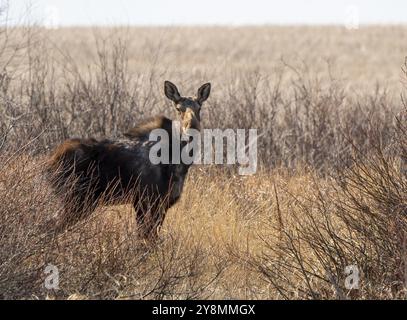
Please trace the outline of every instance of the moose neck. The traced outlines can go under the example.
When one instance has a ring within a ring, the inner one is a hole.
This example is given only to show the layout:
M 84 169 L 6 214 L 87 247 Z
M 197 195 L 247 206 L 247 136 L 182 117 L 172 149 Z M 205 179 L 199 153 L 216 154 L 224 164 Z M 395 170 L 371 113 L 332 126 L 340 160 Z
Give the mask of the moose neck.
M 197 137 L 200 136 L 199 126 L 189 126 L 185 128 L 183 123 L 179 121 L 173 121 L 171 133 L 170 137 L 170 141 L 171 166 L 180 168 L 179 169 L 187 170 L 193 163 L 194 150 L 196 152 L 200 146 L 196 144 L 201 140 Z

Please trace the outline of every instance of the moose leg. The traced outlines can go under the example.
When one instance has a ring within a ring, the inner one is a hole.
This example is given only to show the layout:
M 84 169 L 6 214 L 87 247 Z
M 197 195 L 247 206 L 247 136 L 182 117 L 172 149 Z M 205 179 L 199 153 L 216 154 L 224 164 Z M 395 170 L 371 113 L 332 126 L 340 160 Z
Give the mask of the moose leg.
M 77 196 L 66 200 L 65 202 L 63 211 L 58 220 L 55 227 L 55 232 L 60 233 L 68 229 L 87 217 L 90 216 L 97 206 L 97 200 L 87 196 Z
M 147 213 L 140 209 L 136 211 L 136 218 L 140 235 L 143 239 L 147 239 L 149 240 L 154 239 L 158 236 L 155 225 L 154 220 L 150 213 L 148 211 Z
M 136 214 L 136 218 L 139 228 L 140 233 L 143 238 L 153 240 L 157 238 L 159 230 L 164 220 L 165 214 L 165 210 L 159 206 L 143 206 L 135 205 Z
M 166 211 L 164 208 L 160 208 L 155 212 L 154 219 L 154 223 L 155 231 L 158 237 L 158 233 L 159 233 L 165 218 Z

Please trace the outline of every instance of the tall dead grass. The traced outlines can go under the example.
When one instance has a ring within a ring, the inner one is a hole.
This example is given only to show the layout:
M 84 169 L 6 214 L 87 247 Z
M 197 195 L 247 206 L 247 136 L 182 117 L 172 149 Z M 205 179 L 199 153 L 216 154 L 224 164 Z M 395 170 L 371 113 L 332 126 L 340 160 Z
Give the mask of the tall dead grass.
M 272 73 L 270 67 L 245 69 L 236 65 L 237 61 L 247 61 L 252 55 L 239 47 L 227 57 L 235 68 L 234 77 L 223 79 L 210 68 L 215 51 L 200 59 L 192 81 L 185 75 L 166 69 L 160 63 L 165 47 L 179 48 L 183 42 L 169 29 L 169 35 L 144 61 L 138 52 L 139 72 L 132 73 L 131 42 L 96 36 L 92 50 L 94 59 L 87 68 L 74 56 L 86 54 L 87 46 L 57 46 L 52 32 L 43 38 L 40 31 L 34 47 L 21 35 L 28 47 L 20 46 L 18 57 L 23 59 L 25 71 L 18 73 L 12 62 L 1 66 L 0 95 L 0 297 L 7 298 L 182 299 L 240 298 L 249 299 L 402 299 L 406 297 L 406 194 L 406 105 L 378 84 L 374 91 L 351 92 L 346 83 L 335 78 L 329 62 L 320 74 L 310 68 L 311 54 L 304 64 L 279 58 Z M 51 190 L 42 170 L 49 149 L 65 138 L 75 136 L 115 137 L 147 116 L 159 113 L 172 115 L 170 106 L 165 104 L 161 90 L 162 80 L 167 77 L 178 79 L 189 89 L 202 80 L 207 80 L 208 74 L 214 75 L 219 85 L 202 116 L 207 128 L 257 128 L 262 136 L 258 144 L 260 168 L 255 175 L 248 177 L 238 176 L 236 168 L 224 166 L 196 166 L 190 173 L 180 202 L 170 210 L 158 242 L 153 245 L 139 239 L 133 210 L 126 206 L 100 206 L 95 213 L 61 234 L 54 234 L 45 227 L 64 210 L 60 196 Z M 50 264 L 59 269 L 59 291 L 44 288 L 45 269 Z M 359 289 L 346 289 L 347 266 L 357 266 L 360 276 Z M 242 34 L 269 35 L 270 30 L 242 30 Z M 261 52 L 262 46 L 248 36 L 245 40 L 258 45 L 252 50 Z M 218 53 L 225 49 L 223 42 L 215 42 Z M 338 30 L 331 31 L 332 36 L 344 37 Z M 309 37 L 320 31 L 306 30 Z M 67 38 L 76 30 L 65 30 Z M 196 34 L 194 30 L 187 29 L 181 32 Z M 185 50 L 197 53 L 193 46 Z M 386 32 L 374 29 L 373 34 Z M 352 38 L 349 45 L 360 40 Z

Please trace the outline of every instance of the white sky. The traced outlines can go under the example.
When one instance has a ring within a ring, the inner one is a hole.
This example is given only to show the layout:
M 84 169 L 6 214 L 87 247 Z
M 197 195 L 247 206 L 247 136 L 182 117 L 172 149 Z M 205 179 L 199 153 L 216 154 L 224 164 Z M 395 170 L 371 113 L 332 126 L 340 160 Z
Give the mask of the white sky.
M 362 24 L 379 24 L 388 23 L 395 24 L 402 23 L 407 24 L 407 0 L 262 0 L 7 0 L 0 0 L 0 4 L 9 3 L 10 9 L 9 20 L 15 23 L 23 18 L 27 21 L 61 26 L 78 25 L 177 25 L 191 24 L 195 25 L 208 24 L 231 24 L 235 25 L 250 24 L 343 24 L 355 19 Z M 26 14 L 28 7 L 31 14 Z

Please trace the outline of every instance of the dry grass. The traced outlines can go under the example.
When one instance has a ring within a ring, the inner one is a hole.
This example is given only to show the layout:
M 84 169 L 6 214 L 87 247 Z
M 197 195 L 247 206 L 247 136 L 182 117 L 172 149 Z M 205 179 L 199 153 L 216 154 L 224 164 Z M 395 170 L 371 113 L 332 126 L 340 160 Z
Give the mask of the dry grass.
M 19 39 L 11 60 L 1 55 L 0 99 L 0 298 L 187 299 L 241 298 L 246 299 L 406 299 L 407 180 L 406 171 L 406 105 L 400 98 L 402 73 L 400 69 L 407 51 L 404 39 L 407 29 L 403 27 L 374 27 L 351 32 L 338 28 L 194 28 L 95 30 L 84 29 L 40 30 L 13 30 L 13 42 Z M 202 116 L 208 128 L 256 128 L 264 135 L 259 142 L 260 171 L 249 177 L 238 176 L 236 168 L 228 166 L 196 166 L 190 173 L 180 202 L 169 211 L 158 244 L 148 244 L 138 238 L 133 209 L 125 206 L 100 207 L 95 214 L 66 232 L 57 236 L 43 230 L 48 221 L 62 212 L 61 199 L 53 193 L 42 173 L 43 162 L 50 148 L 65 138 L 73 136 L 116 136 L 148 115 L 160 113 L 175 116 L 169 104 L 165 103 L 161 87 L 165 78 L 171 79 L 187 92 L 203 81 L 212 81 L 214 91 Z M 57 265 L 60 273 L 60 290 L 48 290 L 44 287 L 45 267 L 49 264 Z M 345 266 L 358 265 L 361 277 L 359 290 L 345 289 Z
M 132 207 L 102 207 L 90 218 L 58 237 L 46 236 L 40 230 L 48 218 L 62 208 L 44 180 L 34 174 L 32 160 L 18 158 L 18 165 L 1 172 L 4 197 L 13 201 L 2 201 L 2 279 L 0 288 L 4 298 L 40 298 L 51 297 L 66 298 L 74 294 L 89 298 L 171 298 L 175 299 L 214 298 L 266 299 L 285 298 L 405 298 L 404 275 L 405 261 L 400 260 L 405 254 L 406 209 L 405 204 L 406 179 L 397 175 L 397 167 L 390 169 L 390 175 L 396 185 L 385 194 L 377 190 L 360 190 L 361 184 L 348 184 L 342 189 L 334 180 L 318 178 L 308 170 L 293 175 L 285 170 L 258 173 L 255 177 L 230 176 L 215 168 L 201 169 L 195 168 L 189 178 L 181 202 L 170 210 L 158 244 L 151 246 L 138 239 Z M 351 291 L 344 288 L 345 266 L 357 264 L 362 273 L 360 289 Z M 56 292 L 44 289 L 45 268 L 50 262 L 60 269 L 60 290 Z M 365 179 L 382 179 L 373 168 L 359 176 Z M 392 208 L 388 198 L 385 203 L 380 196 L 396 197 Z

